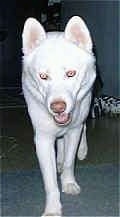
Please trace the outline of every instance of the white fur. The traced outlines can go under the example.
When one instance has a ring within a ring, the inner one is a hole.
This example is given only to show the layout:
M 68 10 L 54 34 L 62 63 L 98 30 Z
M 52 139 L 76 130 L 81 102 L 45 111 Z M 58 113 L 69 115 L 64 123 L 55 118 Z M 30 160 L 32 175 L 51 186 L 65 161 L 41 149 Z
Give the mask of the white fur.
M 86 130 L 85 122 L 88 114 L 91 100 L 91 94 L 92 86 L 96 76 L 95 69 L 95 59 L 92 53 L 92 41 L 88 30 L 83 20 L 79 17 L 75 16 L 68 23 L 64 33 L 59 33 L 61 32 L 46 33 L 40 23 L 31 17 L 25 23 L 23 34 L 23 50 L 24 54 L 23 63 L 23 74 L 22 79 L 24 95 L 28 106 L 29 114 L 31 118 L 34 130 L 34 138 L 36 146 L 36 150 L 40 166 L 43 176 L 46 194 L 46 202 L 44 216 L 62 216 L 62 208 L 60 200 L 60 194 L 57 183 L 56 163 L 54 146 L 56 138 L 58 139 L 58 146 L 57 163 L 59 172 L 61 172 L 62 191 L 71 194 L 77 194 L 80 192 L 80 188 L 75 179 L 74 174 L 74 161 L 80 138 L 81 136 L 81 141 L 78 152 L 78 156 L 81 160 L 85 158 L 87 153 Z M 55 113 L 51 110 L 50 103 L 57 99 L 63 99 L 66 103 L 66 114 L 71 114 L 71 122 L 66 125 L 60 125 L 56 123 L 53 117 Z M 76 70 L 76 76 L 69 78 L 66 76 L 66 72 L 70 70 Z M 48 80 L 42 80 L 40 77 L 40 73 L 48 73 Z

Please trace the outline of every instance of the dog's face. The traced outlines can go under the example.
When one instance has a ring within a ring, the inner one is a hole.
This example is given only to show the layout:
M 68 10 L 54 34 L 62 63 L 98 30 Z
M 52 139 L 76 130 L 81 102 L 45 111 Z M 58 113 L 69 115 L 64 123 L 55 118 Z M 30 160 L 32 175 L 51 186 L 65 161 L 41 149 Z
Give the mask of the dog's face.
M 71 120 L 73 111 L 79 95 L 81 89 L 84 88 L 84 83 L 89 82 L 88 71 L 93 70 L 94 60 L 92 53 L 92 43 L 90 35 L 88 30 L 83 20 L 79 17 L 73 17 L 68 23 L 65 29 L 65 33 L 48 33 L 47 35 L 43 28 L 39 22 L 32 18 L 28 19 L 25 24 L 23 34 L 23 41 L 24 63 L 24 70 L 28 72 L 28 77 L 31 77 L 32 81 L 31 81 L 38 90 L 41 97 L 42 102 L 45 106 L 51 115 L 53 115 L 55 121 L 60 125 L 64 125 L 68 124 Z

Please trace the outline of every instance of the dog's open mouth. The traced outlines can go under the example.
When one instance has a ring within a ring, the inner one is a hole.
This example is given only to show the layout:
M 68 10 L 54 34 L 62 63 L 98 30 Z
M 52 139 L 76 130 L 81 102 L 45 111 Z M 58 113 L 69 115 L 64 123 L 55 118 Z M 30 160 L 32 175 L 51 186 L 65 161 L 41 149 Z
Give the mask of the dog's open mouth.
M 61 114 L 56 114 L 54 117 L 55 122 L 60 125 L 66 125 L 70 123 L 71 119 L 71 118 L 70 114 L 64 113 L 59 113 Z

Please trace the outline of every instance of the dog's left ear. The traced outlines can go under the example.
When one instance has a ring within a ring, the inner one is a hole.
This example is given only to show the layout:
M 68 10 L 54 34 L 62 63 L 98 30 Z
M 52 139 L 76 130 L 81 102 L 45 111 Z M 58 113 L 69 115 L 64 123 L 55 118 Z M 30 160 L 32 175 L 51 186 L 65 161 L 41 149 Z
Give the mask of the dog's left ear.
M 41 41 L 45 39 L 46 37 L 46 33 L 42 25 L 34 18 L 28 18 L 25 23 L 24 26 L 22 37 L 23 41 L 23 51 L 24 55 L 29 55 L 34 49 L 40 45 Z
M 89 30 L 88 29 L 85 23 L 82 18 L 81 18 L 78 16 L 73 16 L 68 22 L 65 29 L 65 38 L 69 40 L 70 41 L 71 41 L 84 49 L 85 49 L 90 52 L 92 51 L 92 47 L 93 47 L 92 41 Z

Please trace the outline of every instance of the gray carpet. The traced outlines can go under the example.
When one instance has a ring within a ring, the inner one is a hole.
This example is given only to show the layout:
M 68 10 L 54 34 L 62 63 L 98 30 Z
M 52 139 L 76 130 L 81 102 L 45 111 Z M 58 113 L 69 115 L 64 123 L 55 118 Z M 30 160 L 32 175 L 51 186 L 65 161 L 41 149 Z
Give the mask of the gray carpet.
M 77 179 L 81 186 L 82 190 L 80 196 L 69 196 L 62 193 L 61 195 L 61 199 L 63 206 L 63 215 L 66 216 L 93 216 L 91 217 L 98 216 L 119 216 L 118 203 L 119 200 L 118 195 L 118 166 L 115 164 L 104 164 L 106 165 L 88 166 L 81 166 L 81 167 L 77 165 L 76 171 L 76 175 Z M 43 185 L 40 173 L 38 169 L 33 170 L 20 170 L 12 172 L 3 172 L 1 176 L 2 184 L 2 216 L 11 216 L 9 217 L 18 216 L 39 216 L 43 213 L 45 198 Z M 59 187 L 61 187 L 59 181 Z

